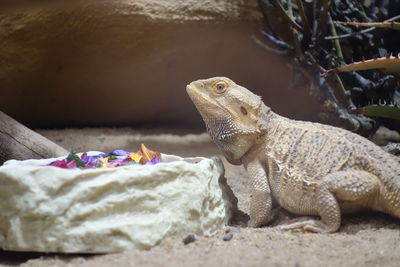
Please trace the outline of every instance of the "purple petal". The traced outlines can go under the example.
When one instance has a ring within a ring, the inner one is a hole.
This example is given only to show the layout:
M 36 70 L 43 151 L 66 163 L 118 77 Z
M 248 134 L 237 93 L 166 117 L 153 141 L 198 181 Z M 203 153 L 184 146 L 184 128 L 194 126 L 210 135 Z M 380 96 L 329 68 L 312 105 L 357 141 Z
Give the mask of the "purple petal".
M 85 158 L 81 158 L 82 161 L 87 165 L 91 165 L 96 164 L 98 160 L 101 157 L 99 156 L 86 156 Z
M 130 157 L 128 157 L 124 159 L 119 162 L 118 165 L 119 166 L 126 164 L 133 161 L 132 160 Z
M 127 156 L 131 154 L 133 152 L 129 152 L 124 150 L 118 149 L 120 150 L 115 150 L 111 152 L 111 155 L 118 156 Z
M 118 164 L 109 164 L 108 163 L 107 168 L 114 168 L 118 166 Z
M 129 152 L 121 149 L 118 149 L 106 154 L 101 154 L 98 156 L 107 157 L 112 155 L 113 156 L 127 156 L 131 154 L 133 152 Z
M 113 158 L 115 159 L 110 159 L 108 162 L 114 163 L 123 161 L 125 158 Z
M 145 165 L 153 165 L 161 162 L 161 161 L 160 157 L 156 157 L 158 156 L 154 157 L 151 161 L 146 162 Z

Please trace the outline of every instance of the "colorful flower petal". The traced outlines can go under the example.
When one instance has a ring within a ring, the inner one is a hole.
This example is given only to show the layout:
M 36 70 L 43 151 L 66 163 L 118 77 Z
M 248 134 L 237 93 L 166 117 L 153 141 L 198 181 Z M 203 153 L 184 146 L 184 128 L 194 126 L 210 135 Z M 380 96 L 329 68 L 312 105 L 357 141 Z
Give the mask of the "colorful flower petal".
M 109 153 L 101 155 L 102 157 L 117 156 L 128 156 L 133 152 L 129 152 L 121 149 L 116 149 L 118 150 L 115 150 Z
M 137 153 L 131 153 L 129 157 L 134 161 L 138 163 L 140 163 L 141 159 L 142 159 L 142 155 L 141 155 Z
M 53 166 L 62 168 L 66 168 L 67 164 L 67 162 L 64 158 L 64 160 L 58 160 L 53 162 L 47 165 L 49 166 Z
M 153 158 L 158 157 L 161 159 L 161 155 L 159 152 L 153 151 L 149 149 L 143 144 L 142 143 L 139 150 L 136 154 L 142 155 L 142 157 L 140 161 L 141 164 L 144 164 L 152 160 Z
M 73 160 L 71 161 L 66 164 L 66 168 L 69 169 L 77 168 L 77 164 L 75 160 Z
M 108 161 L 109 158 L 107 157 L 103 158 L 105 157 L 100 157 L 99 160 L 99 162 L 101 166 L 101 168 L 107 168 L 109 164 Z
M 118 149 L 106 154 L 102 153 L 95 156 L 90 156 L 86 153 L 83 153 L 80 157 L 76 154 L 72 152 L 63 160 L 57 160 L 47 165 L 52 166 L 69 169 L 76 168 L 84 169 L 89 168 L 114 168 L 120 166 L 124 166 L 136 164 L 154 165 L 162 161 L 160 153 L 148 149 L 142 144 L 138 152 L 134 153 L 130 152 L 120 149 Z
M 154 165 L 161 162 L 161 158 L 157 156 L 155 157 L 150 161 L 146 162 L 145 165 Z

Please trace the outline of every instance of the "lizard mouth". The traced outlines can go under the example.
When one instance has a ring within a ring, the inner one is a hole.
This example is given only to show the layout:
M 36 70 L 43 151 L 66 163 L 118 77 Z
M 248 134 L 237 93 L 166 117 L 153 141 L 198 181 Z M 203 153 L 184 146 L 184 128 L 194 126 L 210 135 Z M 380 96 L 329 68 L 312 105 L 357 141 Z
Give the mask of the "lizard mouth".
M 200 91 L 200 89 L 199 89 L 191 83 L 192 84 L 187 85 L 186 90 L 189 96 L 197 108 L 200 112 L 201 113 L 200 107 L 208 106 L 210 107 L 217 106 L 217 103 L 213 99 L 209 97 L 205 94 Z
M 204 88 L 198 88 L 194 82 L 187 85 L 186 90 L 189 96 L 205 122 L 207 123 L 211 118 L 215 120 L 219 120 L 220 121 L 225 120 L 229 117 L 233 117 L 231 111 L 222 106 L 214 99 L 208 95 Z
M 188 84 L 186 87 L 186 90 L 188 94 L 190 97 L 194 94 L 196 90 L 192 84 Z

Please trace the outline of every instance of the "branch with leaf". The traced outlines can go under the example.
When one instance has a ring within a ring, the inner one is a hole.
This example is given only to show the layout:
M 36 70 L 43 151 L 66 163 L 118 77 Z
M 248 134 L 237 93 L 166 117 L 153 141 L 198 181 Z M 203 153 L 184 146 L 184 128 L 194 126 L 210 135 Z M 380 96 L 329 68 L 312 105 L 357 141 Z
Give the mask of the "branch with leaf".
M 387 56 L 390 52 L 399 53 L 398 40 L 400 40 L 399 23 L 394 20 L 400 19 L 400 0 L 385 2 L 372 1 L 368 6 L 357 0 L 339 1 L 323 0 L 319 1 L 305 0 L 257 0 L 265 21 L 265 28 L 261 33 L 271 45 L 267 44 L 253 37 L 263 47 L 271 52 L 292 57 L 295 75 L 304 77 L 296 81 L 292 87 L 308 87 L 310 94 L 318 98 L 324 111 L 319 115 L 327 122 L 341 126 L 365 135 L 372 134 L 379 125 L 390 123 L 379 118 L 399 119 L 396 105 L 400 105 L 400 82 L 399 78 L 400 68 L 400 61 L 399 57 Z M 378 105 L 378 102 L 388 102 L 392 106 Z M 363 31 L 356 31 L 356 27 L 369 27 Z M 371 31 L 379 27 L 383 29 L 372 34 Z M 353 22 L 358 20 L 368 21 L 368 23 Z M 387 29 L 394 29 L 389 34 Z M 371 60 L 362 60 L 369 57 Z M 398 127 L 400 131 L 400 122 Z

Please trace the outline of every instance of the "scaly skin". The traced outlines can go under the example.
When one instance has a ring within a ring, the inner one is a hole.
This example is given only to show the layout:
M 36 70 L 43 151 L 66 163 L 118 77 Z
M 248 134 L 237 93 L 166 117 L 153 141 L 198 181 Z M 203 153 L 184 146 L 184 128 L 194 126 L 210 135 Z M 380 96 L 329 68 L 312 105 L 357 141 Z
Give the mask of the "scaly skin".
M 274 201 L 289 212 L 301 215 L 318 215 L 322 220 L 306 219 L 287 225 L 281 226 L 282 229 L 302 229 L 315 232 L 336 232 L 340 226 L 342 213 L 353 212 L 363 209 L 370 209 L 383 212 L 400 218 L 400 161 L 394 156 L 386 152 L 365 138 L 339 128 L 315 123 L 291 120 L 275 114 L 262 102 L 260 98 L 224 76 L 191 82 L 187 87 L 187 92 L 200 113 L 213 140 L 230 163 L 238 165 L 243 164 L 251 180 L 252 188 L 252 197 L 250 207 L 250 225 L 256 227 L 266 225 L 273 217 L 271 208 Z

